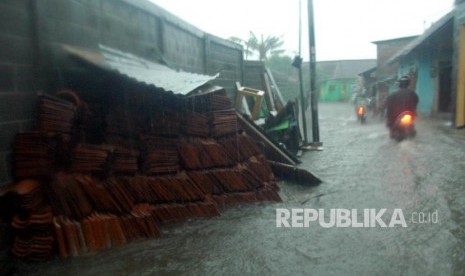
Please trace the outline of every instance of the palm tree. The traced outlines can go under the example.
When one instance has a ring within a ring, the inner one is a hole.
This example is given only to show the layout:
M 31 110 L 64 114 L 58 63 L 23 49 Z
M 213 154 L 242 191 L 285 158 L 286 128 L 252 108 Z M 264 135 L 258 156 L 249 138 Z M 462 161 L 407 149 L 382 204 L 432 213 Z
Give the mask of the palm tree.
M 276 54 L 280 54 L 285 51 L 281 48 L 284 43 L 281 39 L 281 37 L 269 36 L 268 35 L 265 39 L 263 33 L 258 40 L 257 36 L 250 30 L 250 37 L 246 43 L 246 44 L 250 49 L 258 52 L 259 56 L 259 60 L 267 60 L 269 54 L 273 55 Z
M 245 59 L 247 59 L 249 55 L 252 55 L 254 51 L 258 52 L 259 60 L 267 60 L 269 55 L 280 54 L 285 51 L 281 48 L 284 43 L 281 39 L 281 37 L 269 36 L 268 35 L 265 39 L 263 33 L 258 40 L 257 36 L 250 30 L 250 36 L 248 40 L 244 40 L 240 38 L 232 36 L 228 39 L 231 41 L 240 44 L 244 47 Z

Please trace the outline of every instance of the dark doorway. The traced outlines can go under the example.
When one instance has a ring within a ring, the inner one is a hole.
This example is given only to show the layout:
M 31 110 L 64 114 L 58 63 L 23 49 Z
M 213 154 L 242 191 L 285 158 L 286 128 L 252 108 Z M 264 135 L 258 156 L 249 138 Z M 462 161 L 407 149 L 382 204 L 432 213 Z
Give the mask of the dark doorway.
M 450 62 L 440 62 L 439 65 L 439 107 L 438 105 L 439 112 L 452 112 L 451 99 L 451 94 L 452 90 L 451 83 L 451 79 L 452 67 Z

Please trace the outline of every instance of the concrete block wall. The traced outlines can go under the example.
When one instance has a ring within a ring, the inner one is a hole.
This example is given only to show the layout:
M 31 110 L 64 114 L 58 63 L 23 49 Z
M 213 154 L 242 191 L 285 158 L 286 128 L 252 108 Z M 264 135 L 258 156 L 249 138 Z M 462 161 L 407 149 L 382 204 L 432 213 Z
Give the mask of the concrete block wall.
M 262 82 L 262 76 L 265 72 L 265 68 L 263 62 L 259 61 L 254 61 L 246 60 L 244 66 L 244 70 L 246 73 L 244 78 L 244 82 L 242 85 L 260 90 L 264 90 L 264 88 Z
M 405 37 L 401 38 L 383 41 L 374 43 L 377 44 L 377 54 L 378 52 L 377 61 L 377 69 L 376 74 L 378 81 L 381 81 L 396 74 L 398 66 L 398 62 L 388 66 L 385 65 L 386 61 L 403 48 L 414 39 L 417 37 Z
M 13 140 L 17 132 L 27 130 L 33 127 L 34 119 L 35 102 L 34 75 L 34 58 L 33 35 L 30 28 L 31 24 L 31 16 L 28 4 L 29 0 L 2 0 L 0 3 L 0 185 L 4 185 L 9 184 L 12 178 L 11 161 L 12 157 L 11 152 Z
M 11 182 L 11 162 L 12 142 L 17 132 L 31 130 L 34 125 L 36 97 L 38 91 L 53 92 L 61 88 L 66 88 L 67 84 L 63 76 L 75 71 L 79 71 L 76 64 L 72 63 L 62 49 L 63 44 L 97 50 L 99 43 L 152 60 L 165 59 L 171 67 L 185 71 L 212 75 L 220 72 L 220 77 L 212 83 L 225 87 L 232 97 L 234 97 L 236 81 L 243 81 L 242 46 L 208 34 L 146 0 L 0 0 L 0 186 Z
M 235 44 L 231 42 L 222 40 L 213 36 L 209 35 L 205 38 L 206 47 L 206 73 L 212 75 L 220 72 L 220 77 L 213 82 L 215 84 L 226 88 L 229 96 L 234 99 L 236 90 L 235 82 L 238 81 L 242 82 L 245 72 L 244 70 L 242 46 Z

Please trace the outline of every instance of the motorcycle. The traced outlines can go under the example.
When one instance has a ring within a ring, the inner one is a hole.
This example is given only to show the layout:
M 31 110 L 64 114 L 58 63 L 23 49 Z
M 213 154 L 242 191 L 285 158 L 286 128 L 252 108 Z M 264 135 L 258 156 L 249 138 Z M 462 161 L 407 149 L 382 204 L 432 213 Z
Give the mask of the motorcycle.
M 365 106 L 360 104 L 361 105 L 358 105 L 356 109 L 357 117 L 358 121 L 362 124 L 366 122 L 366 110 Z
M 405 139 L 409 139 L 415 137 L 416 135 L 416 131 L 414 127 L 414 123 L 415 117 L 414 113 L 410 111 L 405 111 L 398 115 L 396 119 L 394 124 L 391 126 L 390 131 L 390 137 L 400 142 L 401 141 Z

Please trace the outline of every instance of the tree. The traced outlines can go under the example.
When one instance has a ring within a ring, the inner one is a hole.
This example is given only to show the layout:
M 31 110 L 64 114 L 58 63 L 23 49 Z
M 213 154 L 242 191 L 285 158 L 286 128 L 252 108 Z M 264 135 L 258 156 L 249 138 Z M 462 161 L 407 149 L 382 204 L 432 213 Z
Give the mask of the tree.
M 281 48 L 285 42 L 281 40 L 281 37 L 269 36 L 265 38 L 263 34 L 260 36 L 260 40 L 251 30 L 250 32 L 250 37 L 246 40 L 233 36 L 229 38 L 229 40 L 236 43 L 241 44 L 244 48 L 245 59 L 246 59 L 255 52 L 258 54 L 259 60 L 267 61 L 270 55 L 278 55 L 283 53 L 285 51 Z
M 285 42 L 281 40 L 281 37 L 269 36 L 268 35 L 265 39 L 262 33 L 259 40 L 256 35 L 250 30 L 250 37 L 246 43 L 248 47 L 252 50 L 257 51 L 259 56 L 259 60 L 267 60 L 269 54 L 274 55 L 279 55 L 285 51 L 281 48 Z

